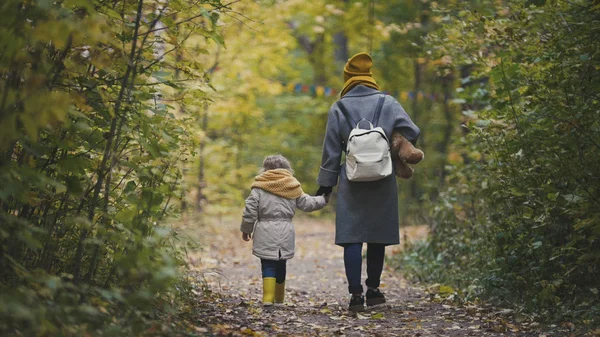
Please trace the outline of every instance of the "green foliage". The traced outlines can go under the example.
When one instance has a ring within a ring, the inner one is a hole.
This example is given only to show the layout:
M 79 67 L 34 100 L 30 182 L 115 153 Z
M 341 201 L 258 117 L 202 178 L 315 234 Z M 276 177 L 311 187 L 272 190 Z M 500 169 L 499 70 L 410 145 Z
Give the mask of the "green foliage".
M 468 64 L 473 71 L 463 82 L 479 82 L 463 91 L 463 111 L 470 134 L 454 146 L 464 159 L 451 168 L 448 186 L 432 209 L 435 229 L 429 242 L 403 257 L 423 278 L 455 283 L 468 293 L 490 295 L 517 305 L 546 319 L 559 318 L 597 324 L 600 310 L 597 282 L 600 276 L 600 182 L 597 177 L 600 170 L 600 118 L 598 106 L 600 99 L 600 61 L 598 35 L 599 8 L 592 1 L 546 2 L 538 7 L 522 1 L 511 1 L 507 6 L 485 11 L 470 9 L 450 10 L 446 26 L 428 39 L 433 52 L 451 57 L 456 64 Z M 441 274 L 426 275 L 422 268 L 430 262 L 444 270 Z
M 206 178 L 208 198 L 212 206 L 220 205 L 226 209 L 232 204 L 238 209 L 248 195 L 251 182 L 258 173 L 265 156 L 269 154 L 280 153 L 290 160 L 295 173 L 306 193 L 314 193 L 318 187 L 315 180 L 316 170 L 320 162 L 322 145 L 321 132 L 312 133 L 307 130 L 325 130 L 326 119 L 322 118 L 328 109 L 329 102 L 302 95 L 283 95 L 273 97 L 265 96 L 258 98 L 256 104 L 261 110 L 259 118 L 245 117 L 236 122 L 229 120 L 233 125 L 223 129 L 223 124 L 215 121 L 209 125 L 209 131 L 215 135 L 206 155 L 212 159 L 206 163 L 206 170 L 211 173 Z
M 413 90 L 417 75 L 413 74 L 415 63 L 419 65 L 420 90 L 427 92 L 450 90 L 453 79 L 441 83 L 444 73 L 438 72 L 434 60 L 418 57 L 423 44 L 422 37 L 442 20 L 431 15 L 431 3 L 418 1 L 376 2 L 373 23 L 369 15 L 369 1 L 317 1 L 306 7 L 304 0 L 271 3 L 268 12 L 255 3 L 236 4 L 237 11 L 254 14 L 246 27 L 233 18 L 224 18 L 223 32 L 228 42 L 226 50 L 215 45 L 205 57 L 219 67 L 212 75 L 212 82 L 218 93 L 215 103 L 200 113 L 206 115 L 204 149 L 198 167 L 188 179 L 200 191 L 199 204 L 208 205 L 208 212 L 226 213 L 241 210 L 251 182 L 265 155 L 280 152 L 289 158 L 306 192 L 314 193 L 328 109 L 337 97 L 312 97 L 308 94 L 290 94 L 290 84 L 298 83 L 323 85 L 340 90 L 343 84 L 343 65 L 352 54 L 373 47 L 374 75 L 382 90 L 391 92 Z M 443 103 L 443 95 L 438 95 L 438 102 L 418 96 L 413 100 L 396 96 L 424 132 L 419 145 L 427 154 L 427 159 L 416 168 L 417 172 L 411 181 L 400 181 L 400 206 L 403 223 L 423 223 L 427 213 L 421 205 L 422 201 L 436 198 L 444 173 L 450 136 L 458 131 L 458 109 Z M 252 52 L 248 52 L 247 41 L 253 41 Z M 421 25 L 422 18 L 429 23 Z M 334 208 L 327 208 L 323 213 L 329 212 Z
M 396 97 L 413 120 L 421 129 L 421 136 L 416 145 L 426 153 L 426 159 L 415 167 L 415 173 L 409 181 L 399 181 L 399 205 L 402 225 L 423 224 L 429 222 L 428 202 L 436 199 L 440 190 L 444 190 L 446 167 L 456 154 L 450 151 L 451 140 L 460 136 L 459 122 L 461 118 L 459 109 L 451 103 L 454 86 L 458 82 L 455 75 L 444 56 L 431 53 L 425 39 L 427 34 L 439 28 L 444 16 L 437 8 L 453 1 L 392 1 L 385 4 L 378 3 L 377 17 L 386 25 L 389 38 L 383 41 L 380 49 L 374 51 L 374 61 L 377 81 L 385 91 L 411 92 L 412 96 L 402 95 Z M 434 98 L 429 97 L 429 93 L 435 93 Z
M 299 48 L 297 35 L 302 35 L 308 39 L 315 39 L 323 33 L 330 39 L 332 26 L 331 22 L 338 19 L 336 15 L 330 13 L 327 19 L 315 17 L 324 3 L 307 7 L 302 0 L 270 4 L 267 12 L 264 4 L 244 2 L 234 5 L 237 12 L 252 13 L 252 20 L 243 25 L 234 17 L 223 17 L 223 30 L 228 44 L 225 50 L 217 45 L 211 46 L 209 55 L 204 56 L 207 61 L 219 66 L 211 75 L 211 82 L 217 91 L 215 103 L 199 112 L 205 119 L 203 126 L 204 144 L 192 175 L 187 181 L 198 187 L 197 205 L 210 214 L 239 213 L 248 194 L 251 183 L 261 167 L 264 157 L 271 154 L 280 153 L 289 159 L 306 193 L 316 192 L 316 177 L 320 163 L 323 134 L 328 110 L 335 97 L 313 97 L 304 93 L 300 94 L 290 93 L 289 84 L 298 83 L 314 83 L 315 67 L 323 66 L 329 69 L 333 66 L 332 62 L 322 63 L 328 59 L 324 49 L 331 53 L 331 47 L 321 40 L 325 45 L 318 49 L 318 55 L 306 56 Z M 248 41 L 253 41 L 252 49 L 248 50 Z M 326 33 L 321 31 L 323 25 L 327 26 Z
M 206 96 L 181 91 L 176 82 L 196 78 L 204 73 L 197 62 L 178 52 L 190 38 L 223 42 L 215 30 L 219 9 L 227 9 L 218 1 L 193 2 L 185 0 L 172 0 L 163 8 L 160 1 L 127 0 L 111 2 L 80 0 L 22 2 L 10 0 L 1 3 L 3 20 L 0 25 L 0 177 L 0 335 L 80 336 L 86 333 L 111 336 L 140 335 L 159 313 L 177 306 L 180 287 L 176 287 L 184 262 L 177 232 L 169 228 L 165 220 L 177 213 L 174 203 L 181 195 L 182 163 L 193 155 L 198 142 L 194 132 L 195 116 L 179 113 L 169 104 L 191 96 L 193 104 L 205 104 Z

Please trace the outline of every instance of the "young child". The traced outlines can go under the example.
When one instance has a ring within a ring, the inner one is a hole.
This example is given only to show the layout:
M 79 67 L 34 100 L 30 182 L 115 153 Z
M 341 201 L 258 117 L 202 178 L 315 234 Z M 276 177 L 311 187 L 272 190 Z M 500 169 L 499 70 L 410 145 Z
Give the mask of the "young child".
M 309 212 L 321 209 L 328 203 L 324 196 L 310 196 L 304 193 L 298 180 L 294 178 L 292 169 L 287 159 L 281 155 L 271 155 L 264 159 L 262 173 L 256 177 L 249 196 L 246 200 L 241 227 L 243 241 L 249 241 L 253 234 L 253 254 L 261 259 L 261 265 L 263 281 L 263 306 L 270 306 L 283 303 L 285 290 L 286 261 L 294 256 L 295 244 L 295 233 L 292 221 L 296 208 Z

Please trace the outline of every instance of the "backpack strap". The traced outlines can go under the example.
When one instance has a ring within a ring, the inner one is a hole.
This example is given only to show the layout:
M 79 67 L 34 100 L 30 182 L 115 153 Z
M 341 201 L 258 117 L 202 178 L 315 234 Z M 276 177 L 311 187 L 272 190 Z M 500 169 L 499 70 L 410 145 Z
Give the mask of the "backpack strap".
M 356 127 L 357 123 L 350 115 L 340 99 L 337 102 L 339 108 L 345 118 L 347 123 L 351 130 Z M 385 94 L 381 94 L 379 99 L 377 105 L 375 109 L 374 117 L 372 123 L 375 128 L 377 125 L 380 115 L 384 102 L 385 98 Z M 346 146 L 347 146 L 346 142 L 342 140 L 342 143 L 344 152 L 348 152 Z
M 343 104 L 340 98 L 340 100 L 337 101 L 338 105 L 338 106 L 343 114 L 351 130 L 355 127 L 357 123 L 353 120 L 351 116 L 348 112 Z
M 373 119 L 372 124 L 375 126 L 373 127 L 377 127 L 381 112 L 385 99 L 385 94 L 381 94 L 377 104 Z
M 378 123 L 378 122 L 385 99 L 385 94 L 381 94 L 379 99 L 377 105 L 375 109 L 374 116 L 372 122 L 372 123 L 376 128 Z M 350 127 L 350 129 L 352 129 L 358 124 L 350 115 L 340 99 L 340 100 L 337 101 L 339 107 L 341 111 L 345 117 L 347 122 Z

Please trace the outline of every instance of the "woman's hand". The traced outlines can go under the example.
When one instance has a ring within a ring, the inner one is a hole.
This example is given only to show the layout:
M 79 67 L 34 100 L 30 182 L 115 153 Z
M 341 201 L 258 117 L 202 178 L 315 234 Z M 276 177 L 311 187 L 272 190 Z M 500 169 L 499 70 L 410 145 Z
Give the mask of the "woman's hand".
M 251 238 L 251 234 L 249 233 L 242 233 L 242 239 L 245 241 L 249 241 Z
M 323 195 L 328 197 L 329 195 L 330 194 L 331 194 L 333 187 L 329 186 L 320 186 L 318 190 L 315 194 L 315 196 Z

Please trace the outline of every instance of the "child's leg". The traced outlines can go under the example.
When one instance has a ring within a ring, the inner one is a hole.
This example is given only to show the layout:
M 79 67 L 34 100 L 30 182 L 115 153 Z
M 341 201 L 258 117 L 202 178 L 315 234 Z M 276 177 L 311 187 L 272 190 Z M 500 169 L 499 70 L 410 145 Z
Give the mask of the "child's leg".
M 344 244 L 344 262 L 346 274 L 349 286 L 349 292 L 354 295 L 363 294 L 363 289 L 361 283 L 362 252 L 362 243 L 354 243 L 350 244 Z
M 283 303 L 285 295 L 285 290 L 286 268 L 286 264 L 287 260 L 278 260 L 276 266 L 276 277 L 275 294 L 274 303 Z
M 261 259 L 261 263 L 262 277 L 265 278 L 267 277 L 274 278 L 276 277 L 276 271 L 277 263 L 278 261 L 273 260 Z
M 285 282 L 286 266 L 286 264 L 287 260 L 280 260 L 275 262 L 275 278 L 277 281 L 277 283 L 281 283 Z
M 275 275 L 277 284 L 278 283 L 284 283 L 286 278 L 286 264 L 287 260 L 278 260 L 280 261 L 276 261 L 276 273 Z
M 263 305 L 268 306 L 273 305 L 274 298 L 275 294 L 276 273 L 277 261 L 271 260 L 261 259 L 261 265 L 263 280 Z

